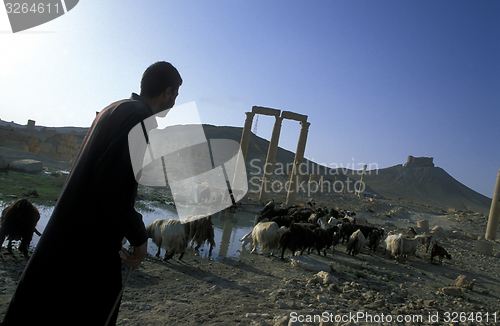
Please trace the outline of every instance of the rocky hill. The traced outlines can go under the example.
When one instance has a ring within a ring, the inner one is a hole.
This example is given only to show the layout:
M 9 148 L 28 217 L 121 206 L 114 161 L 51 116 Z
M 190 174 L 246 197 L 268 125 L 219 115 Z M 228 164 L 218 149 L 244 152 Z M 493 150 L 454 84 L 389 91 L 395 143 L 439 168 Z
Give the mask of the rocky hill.
M 365 186 L 364 193 L 375 196 L 395 199 L 399 198 L 444 209 L 468 210 L 488 215 L 491 199 L 474 191 L 458 181 L 450 175 L 442 168 L 434 166 L 432 158 L 421 158 L 409 156 L 406 163 L 387 168 L 368 171 L 365 177 Z M 323 185 L 322 192 L 333 194 L 341 192 L 354 192 L 354 183 L 360 180 L 360 172 L 346 168 L 332 169 L 304 159 L 303 170 L 306 174 L 303 179 L 308 181 L 312 173 L 314 179 L 318 181 L 322 177 Z M 259 179 L 262 175 L 269 145 L 269 141 L 252 134 L 250 140 L 247 158 L 247 170 L 250 178 L 255 177 Z M 279 147 L 276 159 L 275 175 L 274 179 L 284 183 L 288 180 L 295 154 Z M 230 139 L 240 142 L 242 128 L 238 127 L 203 125 L 207 139 Z M 64 137 L 69 134 L 80 144 L 88 128 L 65 127 L 55 128 L 49 128 L 41 126 L 34 126 L 32 133 L 51 132 Z M 20 130 L 25 134 L 27 126 L 0 121 L 4 133 L 8 128 L 9 132 Z M 43 154 L 41 150 L 37 154 Z

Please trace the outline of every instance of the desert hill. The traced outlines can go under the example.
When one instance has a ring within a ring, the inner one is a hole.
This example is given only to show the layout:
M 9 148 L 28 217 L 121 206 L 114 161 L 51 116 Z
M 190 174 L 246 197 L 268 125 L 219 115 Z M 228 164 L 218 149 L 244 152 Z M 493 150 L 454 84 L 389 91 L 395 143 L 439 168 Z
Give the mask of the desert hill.
M 444 209 L 468 210 L 488 215 L 491 199 L 467 187 L 455 179 L 442 168 L 433 166 L 432 158 L 414 158 L 410 156 L 407 162 L 404 166 L 400 164 L 387 168 L 369 171 L 364 180 L 366 185 L 364 192 L 376 196 L 395 199 L 399 198 Z M 360 179 L 359 171 L 347 169 L 332 169 L 304 159 L 305 168 L 301 170 L 307 172 L 303 179 L 308 181 L 311 174 L 322 176 L 324 182 L 346 185 L 350 182 L 352 192 L 352 184 Z M 247 158 L 247 169 L 249 176 L 261 177 L 266 159 L 269 141 L 253 134 L 250 139 Z M 242 127 L 203 125 L 205 133 L 207 139 L 230 139 L 240 142 Z M 275 179 L 287 180 L 295 154 L 291 151 L 279 147 L 276 158 L 277 167 Z M 88 128 L 72 127 L 63 127 L 49 128 L 36 125 L 35 130 L 51 129 L 60 134 L 70 134 L 77 139 L 78 145 L 82 141 Z M 27 127 L 9 122 L 1 121 L 0 126 L 9 128 L 13 131 Z
M 366 185 L 365 192 L 387 198 L 395 199 L 400 198 L 422 204 L 448 209 L 466 210 L 488 214 L 491 203 L 491 199 L 469 188 L 455 179 L 442 168 L 433 166 L 432 158 L 415 158 L 410 156 L 404 166 L 400 164 L 392 167 L 377 170 L 367 171 L 364 181 Z M 347 169 L 331 169 L 311 161 L 305 160 L 306 167 L 302 170 L 309 172 L 304 178 L 308 180 L 311 173 L 323 176 L 323 180 L 329 180 L 332 184 L 336 181 L 345 183 L 349 178 L 353 183 L 361 178 L 359 171 Z M 247 163 L 247 167 L 249 174 L 262 172 L 262 167 L 265 163 L 269 141 L 252 134 L 249 145 Z M 240 141 L 242 128 L 234 127 L 220 127 L 205 125 L 204 127 L 207 138 L 226 138 Z M 293 161 L 295 153 L 279 148 L 275 161 L 286 167 Z

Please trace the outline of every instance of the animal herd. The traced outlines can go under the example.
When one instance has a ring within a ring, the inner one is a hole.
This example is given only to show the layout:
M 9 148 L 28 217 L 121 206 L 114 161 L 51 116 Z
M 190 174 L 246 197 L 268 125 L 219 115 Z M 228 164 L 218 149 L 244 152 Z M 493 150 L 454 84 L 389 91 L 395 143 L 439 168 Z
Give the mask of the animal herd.
M 315 202 L 310 202 L 305 206 L 295 206 L 288 208 L 278 205 L 271 201 L 264 208 L 256 218 L 254 228 L 240 240 L 244 248 L 250 242 L 253 253 L 257 252 L 259 245 L 261 253 L 273 252 L 279 252 L 283 260 L 287 250 L 291 252 L 292 256 L 298 254 L 302 255 L 304 251 L 317 251 L 318 255 L 326 256 L 328 248 L 334 251 L 339 242 L 346 243 L 346 250 L 347 254 L 354 256 L 362 252 L 365 246 L 375 253 L 382 243 L 385 249 L 384 253 L 393 258 L 407 258 L 412 255 L 416 255 L 417 249 L 422 245 L 427 252 L 431 248 L 431 263 L 436 255 L 441 263 L 444 258 L 451 259 L 451 257 L 442 246 L 432 239 L 431 235 L 417 235 L 415 228 L 410 228 L 406 235 L 390 232 L 386 235 L 384 229 L 372 226 L 358 224 L 354 212 L 316 207 Z
M 386 253 L 395 258 L 415 255 L 419 245 L 431 251 L 431 263 L 436 256 L 441 264 L 444 258 L 452 259 L 446 250 L 428 235 L 417 235 L 412 227 L 406 235 L 389 232 L 386 236 L 384 229 L 371 226 L 358 224 L 354 212 L 316 207 L 316 203 L 310 202 L 305 206 L 284 207 L 271 201 L 267 204 L 256 218 L 254 228 L 240 240 L 244 246 L 251 242 L 253 253 L 260 247 L 260 252 L 280 252 L 283 260 L 287 250 L 293 254 L 315 251 L 326 256 L 328 249 L 335 253 L 335 247 L 341 242 L 346 244 L 346 253 L 353 256 L 363 251 L 366 246 L 375 253 L 383 242 Z M 157 219 L 146 227 L 148 236 L 158 247 L 157 258 L 161 253 L 161 247 L 165 250 L 164 260 L 169 260 L 177 253 L 180 261 L 190 243 L 197 251 L 204 243 L 209 243 L 209 256 L 215 244 L 212 216 L 193 216 L 181 221 L 177 219 Z M 26 199 L 20 199 L 3 210 L 0 221 L 0 245 L 8 238 L 8 250 L 12 255 L 12 241 L 20 241 L 19 250 L 28 258 L 28 247 L 35 233 L 41 237 L 41 233 L 35 228 L 41 216 L 35 206 Z
M 172 258 L 175 254 L 179 254 L 179 260 L 181 260 L 190 242 L 197 250 L 206 242 L 210 245 L 209 252 L 210 256 L 215 245 L 214 231 L 211 215 L 207 216 L 192 216 L 181 222 L 177 219 L 159 219 L 154 221 L 146 227 L 149 236 L 158 247 L 157 256 L 160 256 L 161 247 L 165 250 L 164 261 Z M 20 241 L 19 249 L 25 257 L 28 257 L 28 249 L 34 233 L 41 237 L 41 233 L 36 228 L 40 215 L 38 209 L 30 202 L 26 199 L 19 199 L 3 210 L 0 220 L 0 249 L 6 237 L 8 240 L 7 248 L 9 253 L 13 255 L 12 245 L 12 241 Z

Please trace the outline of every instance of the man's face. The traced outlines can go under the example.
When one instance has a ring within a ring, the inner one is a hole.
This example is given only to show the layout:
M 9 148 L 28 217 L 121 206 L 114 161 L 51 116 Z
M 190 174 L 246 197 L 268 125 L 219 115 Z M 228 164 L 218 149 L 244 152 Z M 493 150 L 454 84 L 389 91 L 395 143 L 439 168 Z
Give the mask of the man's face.
M 160 106 L 160 109 L 158 113 L 160 112 L 164 112 L 164 114 L 159 117 L 164 117 L 168 112 L 168 110 L 172 108 L 175 104 L 175 101 L 178 95 L 178 88 L 172 89 L 174 88 L 169 87 L 163 94 L 164 94 L 163 100 Z
M 172 108 L 175 104 L 175 101 L 178 95 L 178 88 L 174 88 L 168 87 L 166 93 L 166 99 L 164 105 L 165 105 L 164 109 L 168 109 Z

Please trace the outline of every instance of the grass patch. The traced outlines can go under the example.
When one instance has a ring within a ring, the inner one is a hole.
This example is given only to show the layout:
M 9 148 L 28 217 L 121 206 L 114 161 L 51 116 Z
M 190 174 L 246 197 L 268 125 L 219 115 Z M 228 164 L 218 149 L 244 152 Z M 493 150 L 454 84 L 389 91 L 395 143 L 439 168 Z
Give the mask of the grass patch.
M 25 193 L 32 189 L 36 190 L 39 196 L 37 197 L 29 196 L 30 201 L 38 205 L 54 206 L 56 202 L 68 175 L 56 173 L 47 174 L 45 173 L 31 173 L 12 170 L 4 170 L 0 172 L 0 200 L 9 203 L 15 201 L 16 198 L 8 197 L 6 196 L 18 196 L 17 199 L 25 197 Z

